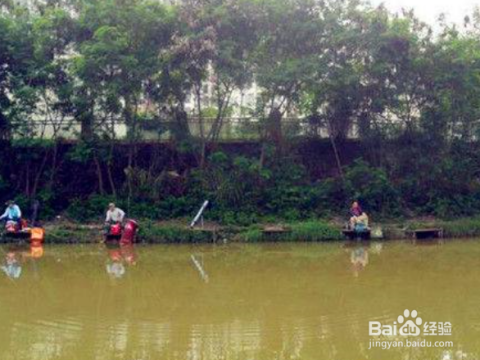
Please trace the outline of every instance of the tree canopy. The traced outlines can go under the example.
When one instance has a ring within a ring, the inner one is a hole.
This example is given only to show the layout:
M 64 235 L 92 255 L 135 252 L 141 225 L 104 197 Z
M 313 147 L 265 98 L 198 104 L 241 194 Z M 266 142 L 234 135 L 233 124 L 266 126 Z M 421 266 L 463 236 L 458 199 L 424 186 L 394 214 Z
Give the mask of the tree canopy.
M 412 10 L 395 13 L 361 0 L 185 0 L 172 3 L 150 0 L 51 0 L 22 3 L 0 0 L 0 139 L 10 145 L 37 146 L 41 139 L 46 150 L 42 159 L 25 154 L 25 193 L 31 197 L 43 183 L 52 189 L 60 164 L 57 147 L 64 133 L 75 129 L 75 147 L 67 156 L 75 161 L 94 164 L 98 192 L 116 195 L 128 188 L 128 199 L 135 197 L 135 183 L 156 184 L 165 180 L 165 173 L 154 155 L 146 164 L 138 161 L 139 145 L 153 139 L 144 135 L 156 133 L 157 139 L 167 139 L 180 154 L 190 153 L 194 166 L 205 176 L 216 157 L 209 156 L 229 129 L 229 118 L 237 117 L 236 131 L 245 131 L 245 140 L 254 140 L 260 145 L 252 163 L 244 159 L 230 163 L 246 165 L 235 170 L 239 177 L 253 176 L 243 183 L 260 189 L 270 181 L 273 172 L 294 161 L 290 152 L 298 139 L 309 140 L 327 137 L 333 150 L 336 170 L 328 175 L 340 176 L 346 184 L 353 171 L 344 171 L 343 144 L 352 136 L 361 143 L 372 165 L 382 168 L 409 201 L 420 203 L 427 208 L 438 193 L 428 190 L 450 171 L 460 171 L 459 153 L 468 154 L 467 182 L 453 186 L 463 194 L 478 188 L 476 157 L 472 149 L 478 141 L 480 113 L 480 18 L 478 9 L 466 16 L 463 26 L 449 24 L 441 18 L 434 28 L 418 19 Z M 120 139 L 128 149 L 126 163 L 116 164 L 114 155 Z M 416 173 L 415 179 L 401 180 L 406 172 Z M 116 131 L 118 123 L 125 125 L 125 135 Z M 255 99 L 243 101 L 252 88 Z M 239 190 L 221 193 L 240 194 Z M 115 175 L 116 166 L 123 170 Z

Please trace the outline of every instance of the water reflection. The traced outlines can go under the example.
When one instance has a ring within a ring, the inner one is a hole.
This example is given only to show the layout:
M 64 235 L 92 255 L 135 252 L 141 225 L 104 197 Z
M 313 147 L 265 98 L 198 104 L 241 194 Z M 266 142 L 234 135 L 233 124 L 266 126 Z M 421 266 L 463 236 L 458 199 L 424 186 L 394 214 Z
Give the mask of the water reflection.
M 105 244 L 107 250 L 108 256 L 108 261 L 106 265 L 106 271 L 109 276 L 113 279 L 120 279 L 124 277 L 129 266 L 135 266 L 137 263 L 137 256 L 134 245 L 131 243 L 114 242 L 110 242 Z
M 7 281 L 0 281 L 0 359 L 5 360 L 111 360 L 164 360 L 245 360 L 328 359 L 417 360 L 430 359 L 447 360 L 476 359 L 480 349 L 480 296 L 478 260 L 480 256 L 480 244 L 474 242 L 438 247 L 418 247 L 403 243 L 371 243 L 365 244 L 302 244 L 203 246 L 137 246 L 116 244 L 89 246 L 52 246 L 38 264 L 42 276 L 37 280 L 27 264 L 33 261 L 31 248 L 16 258 L 26 269 L 14 287 Z M 421 349 L 369 350 L 368 321 L 375 320 L 390 325 L 405 308 L 415 308 L 424 319 L 434 321 L 452 321 L 453 327 L 452 340 L 456 347 L 449 349 Z M 192 259 L 192 254 L 212 280 L 207 287 Z M 105 265 L 123 265 L 123 271 L 113 269 L 105 275 Z M 352 268 L 357 271 L 358 277 L 352 277 Z M 121 280 L 112 285 L 111 278 Z M 458 295 L 463 299 L 459 307 Z
M 38 270 L 36 265 L 36 261 L 44 256 L 44 248 L 42 242 L 33 242 L 29 245 L 11 245 L 6 249 L 1 249 L 4 253 L 4 259 L 0 268 L 7 277 L 12 280 L 16 280 L 20 278 L 23 270 L 23 266 L 26 261 L 30 260 L 32 265 L 33 271 L 36 277 L 38 277 Z
M 21 260 L 21 252 L 10 250 L 6 253 L 3 264 L 1 267 L 2 271 L 11 279 L 18 279 L 21 275 L 22 271 Z
M 352 272 L 355 277 L 358 277 L 360 272 L 363 271 L 368 264 L 369 260 L 369 255 L 368 248 L 365 246 L 360 246 L 351 250 L 351 254 L 350 259 L 352 266 Z
M 208 283 L 209 281 L 209 276 L 205 270 L 204 258 L 204 254 L 191 254 L 190 258 L 194 266 L 197 270 L 200 276 L 204 282 Z
M 461 350 L 451 351 L 453 350 L 446 350 L 442 352 L 441 356 L 441 360 L 463 360 L 468 358 L 468 354 L 466 353 Z
M 369 263 L 370 254 L 376 255 L 380 255 L 383 249 L 383 243 L 379 242 L 361 241 L 363 242 L 350 242 L 345 244 L 344 246 L 347 250 L 350 256 L 350 268 L 352 273 L 355 277 L 359 277 L 360 273 L 365 270 L 365 269 Z
M 421 246 L 440 246 L 444 244 L 445 240 L 442 238 L 433 238 L 419 239 L 413 238 L 412 242 L 414 245 Z

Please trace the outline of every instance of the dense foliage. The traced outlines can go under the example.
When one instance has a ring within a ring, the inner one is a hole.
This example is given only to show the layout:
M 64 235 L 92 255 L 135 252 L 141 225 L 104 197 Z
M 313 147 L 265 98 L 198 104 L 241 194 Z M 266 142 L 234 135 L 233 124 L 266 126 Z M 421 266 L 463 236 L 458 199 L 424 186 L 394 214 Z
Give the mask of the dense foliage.
M 191 215 L 204 199 L 212 200 L 210 216 L 226 223 L 252 224 L 260 219 L 279 218 L 294 220 L 343 214 L 352 199 L 359 199 L 368 211 L 386 217 L 432 214 L 442 217 L 472 215 L 480 210 L 480 169 L 478 145 L 480 110 L 480 12 L 467 13 L 462 29 L 441 20 L 434 31 L 411 12 L 395 14 L 360 0 L 185 0 L 170 6 L 154 0 L 52 0 L 28 2 L 28 6 L 0 0 L 0 139 L 2 146 L 0 172 L 0 199 L 15 197 L 25 208 L 32 199 L 40 199 L 46 218 L 62 212 L 77 220 L 94 219 L 109 201 L 115 200 L 133 216 L 161 219 Z M 221 135 L 230 114 L 237 113 L 256 134 L 254 150 L 222 150 Z M 153 129 L 160 135 L 169 132 L 168 146 L 152 146 L 147 156 L 140 149 L 145 142 L 142 129 Z M 318 142 L 326 132 L 330 151 L 322 153 L 301 151 L 301 144 Z M 259 90 L 254 105 L 234 102 L 234 97 L 255 85 Z M 74 145 L 66 147 L 63 132 L 78 127 Z M 126 125 L 126 136 L 120 140 L 114 128 L 119 121 Z M 357 146 L 352 153 L 346 139 L 354 132 Z M 290 129 L 302 129 L 301 136 L 290 136 Z M 207 100 L 204 87 L 211 87 Z

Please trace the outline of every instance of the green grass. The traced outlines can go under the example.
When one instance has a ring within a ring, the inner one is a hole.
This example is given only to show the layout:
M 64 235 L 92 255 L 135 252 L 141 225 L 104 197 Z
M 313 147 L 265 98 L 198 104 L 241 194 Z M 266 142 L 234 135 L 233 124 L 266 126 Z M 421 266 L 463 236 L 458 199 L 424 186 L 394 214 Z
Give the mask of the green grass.
M 138 234 L 138 239 L 143 242 L 152 243 L 198 243 L 213 242 L 213 234 L 209 232 L 199 231 L 173 225 L 162 226 L 151 222 L 142 222 Z
M 80 227 L 76 228 L 69 226 L 67 227 L 61 226 L 57 227 L 49 228 L 46 231 L 45 243 L 56 243 L 60 244 L 65 243 L 93 243 L 98 242 L 102 239 L 101 235 L 98 231 L 94 231 Z
M 302 242 L 310 242 L 323 241 L 340 240 L 344 238 L 339 228 L 323 221 L 308 221 L 304 222 L 294 223 L 286 227 L 287 231 L 282 233 L 266 234 L 258 226 L 249 228 L 239 234 L 238 237 L 240 241 L 250 242 L 271 241 Z
M 343 237 L 341 230 L 334 226 L 325 222 L 319 221 L 310 221 L 306 222 L 302 222 L 293 224 L 290 226 L 291 232 L 285 234 L 285 240 L 290 241 L 307 241 L 311 242 L 316 241 L 341 240 Z
M 237 237 L 238 240 L 246 242 L 260 242 L 264 240 L 264 235 L 262 231 L 259 227 L 255 226 L 253 227 L 248 228 L 245 230 L 240 232 Z
M 466 218 L 450 221 L 440 222 L 439 227 L 443 228 L 445 237 L 459 238 L 460 237 L 480 237 L 480 217 L 476 217 L 474 218 Z
M 451 238 L 476 237 L 480 237 L 480 217 L 474 217 L 470 218 L 464 218 L 452 220 L 437 220 L 427 221 L 423 222 L 419 221 L 412 223 L 407 227 L 411 230 L 414 230 L 424 228 L 439 228 L 443 229 L 444 233 L 444 237 Z
M 204 243 L 213 241 L 213 234 L 209 232 L 198 231 L 189 229 L 180 225 L 175 224 L 163 225 L 146 220 L 147 221 L 140 221 L 140 225 L 137 237 L 137 242 L 156 243 Z M 102 230 L 98 228 L 87 227 L 80 224 L 69 223 L 65 224 L 59 224 L 47 226 L 45 242 L 48 243 L 96 243 L 103 240 Z

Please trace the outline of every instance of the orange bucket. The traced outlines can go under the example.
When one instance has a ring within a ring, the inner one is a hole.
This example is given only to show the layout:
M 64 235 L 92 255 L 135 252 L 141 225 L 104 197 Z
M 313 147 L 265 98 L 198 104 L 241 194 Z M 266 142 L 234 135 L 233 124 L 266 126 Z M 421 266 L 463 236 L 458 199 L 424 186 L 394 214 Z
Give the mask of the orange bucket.
M 31 231 L 31 236 L 30 238 L 32 242 L 43 242 L 44 240 L 45 234 L 45 230 L 42 228 L 32 228 Z

